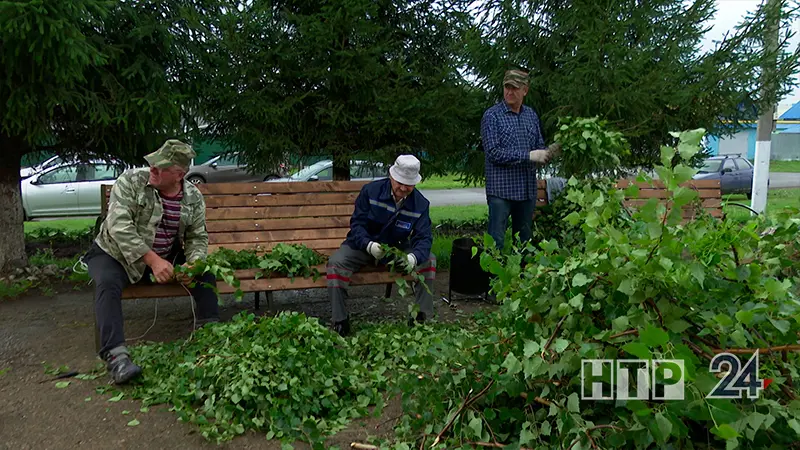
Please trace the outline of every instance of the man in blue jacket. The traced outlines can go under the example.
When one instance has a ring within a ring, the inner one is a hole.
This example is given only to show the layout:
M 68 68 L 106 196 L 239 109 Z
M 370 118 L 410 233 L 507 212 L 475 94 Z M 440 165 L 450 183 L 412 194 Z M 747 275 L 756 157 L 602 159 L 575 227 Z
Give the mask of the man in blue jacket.
M 424 276 L 427 289 L 419 284 L 415 286 L 416 300 L 419 310 L 416 320 L 422 322 L 433 315 L 433 286 L 436 270 L 436 258 L 431 252 L 432 242 L 432 230 L 429 212 L 429 201 L 413 187 L 420 181 L 420 161 L 412 155 L 400 155 L 389 169 L 389 178 L 372 182 L 363 187 L 355 203 L 355 209 L 350 222 L 350 230 L 343 244 L 330 258 L 327 265 L 327 285 L 332 307 L 332 318 L 335 329 L 342 337 L 350 333 L 350 324 L 345 302 L 352 274 L 368 264 L 388 263 L 380 244 L 386 244 L 408 253 L 400 265 L 408 271 L 415 270 Z M 409 318 L 409 324 L 413 325 L 413 318 Z

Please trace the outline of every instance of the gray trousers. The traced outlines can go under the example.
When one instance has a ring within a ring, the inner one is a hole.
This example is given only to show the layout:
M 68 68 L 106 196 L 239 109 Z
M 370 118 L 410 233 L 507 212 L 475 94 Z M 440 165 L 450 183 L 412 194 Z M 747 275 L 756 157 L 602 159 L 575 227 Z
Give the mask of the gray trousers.
M 348 318 L 346 306 L 347 292 L 352 274 L 368 264 L 375 264 L 375 258 L 366 251 L 354 249 L 343 243 L 340 248 L 330 257 L 327 266 L 327 279 L 328 293 L 332 308 L 332 319 L 334 323 L 343 321 Z M 433 293 L 436 268 L 436 257 L 431 253 L 429 260 L 417 265 L 416 271 L 424 277 L 428 290 L 416 283 L 415 288 L 416 302 L 421 312 L 429 319 L 433 316 Z

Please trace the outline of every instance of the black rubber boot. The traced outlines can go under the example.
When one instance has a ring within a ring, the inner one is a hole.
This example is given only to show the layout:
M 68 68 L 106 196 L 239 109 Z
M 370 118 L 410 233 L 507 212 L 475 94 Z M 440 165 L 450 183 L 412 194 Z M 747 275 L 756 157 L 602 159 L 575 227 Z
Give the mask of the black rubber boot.
M 350 327 L 349 318 L 340 322 L 336 322 L 334 325 L 334 331 L 336 331 L 340 336 L 344 337 L 350 334 Z
M 426 318 L 426 317 L 425 313 L 421 312 L 419 312 L 416 318 L 416 322 L 417 322 L 421 324 L 425 322 Z M 415 325 L 415 321 L 413 317 L 409 317 L 408 321 L 408 325 L 409 327 L 413 327 Z

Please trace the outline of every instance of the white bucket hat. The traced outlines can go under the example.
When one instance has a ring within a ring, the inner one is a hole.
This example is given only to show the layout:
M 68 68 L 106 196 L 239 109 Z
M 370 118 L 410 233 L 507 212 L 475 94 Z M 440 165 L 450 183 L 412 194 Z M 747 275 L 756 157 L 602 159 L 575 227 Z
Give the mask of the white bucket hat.
M 390 176 L 396 181 L 402 184 L 409 185 L 416 185 L 421 181 L 420 170 L 420 162 L 414 155 L 399 155 L 389 170 Z

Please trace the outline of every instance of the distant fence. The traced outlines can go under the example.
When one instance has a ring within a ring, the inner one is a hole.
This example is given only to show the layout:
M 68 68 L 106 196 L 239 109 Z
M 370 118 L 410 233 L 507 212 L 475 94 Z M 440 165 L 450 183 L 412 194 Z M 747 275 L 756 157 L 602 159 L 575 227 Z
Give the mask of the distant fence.
M 770 155 L 770 160 L 800 160 L 800 133 L 780 133 L 772 135 L 772 141 Z

